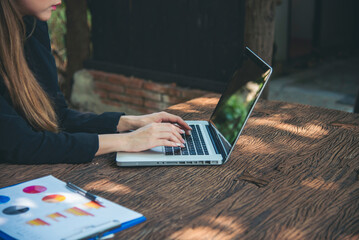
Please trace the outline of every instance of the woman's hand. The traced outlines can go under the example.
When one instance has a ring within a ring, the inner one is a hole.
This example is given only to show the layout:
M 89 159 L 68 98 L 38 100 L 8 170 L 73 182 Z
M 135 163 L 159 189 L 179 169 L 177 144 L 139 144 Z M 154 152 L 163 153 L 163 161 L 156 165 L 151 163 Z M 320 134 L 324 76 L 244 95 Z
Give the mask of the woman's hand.
M 145 126 L 152 123 L 169 123 L 176 124 L 188 134 L 190 134 L 191 129 L 185 121 L 181 118 L 175 115 L 167 113 L 168 112 L 158 112 L 160 113 L 156 113 L 138 116 L 122 116 L 118 124 L 117 129 L 120 132 L 131 130 L 134 130 Z
M 184 141 L 181 135 L 185 132 L 178 127 L 173 124 L 169 123 L 150 123 L 145 126 L 140 128 L 135 131 L 129 133 L 115 134 L 99 135 L 99 148 L 96 154 L 97 155 L 105 154 L 106 153 L 122 151 L 123 152 L 137 152 L 147 150 L 159 146 L 184 147 Z
M 139 116 L 122 116 L 118 124 L 117 129 L 120 132 L 131 130 L 136 130 L 128 133 L 99 135 L 99 148 L 95 156 L 112 152 L 137 152 L 147 150 L 159 146 L 184 147 L 183 143 L 185 142 L 181 135 L 185 133 L 189 134 L 192 129 L 182 118 L 165 112 L 161 112 Z
M 183 143 L 185 142 L 181 136 L 184 132 L 183 130 L 170 123 L 150 123 L 145 126 L 138 129 L 130 133 L 126 133 L 120 134 L 123 138 L 121 151 L 130 152 L 137 152 L 147 150 L 159 146 L 184 147 Z

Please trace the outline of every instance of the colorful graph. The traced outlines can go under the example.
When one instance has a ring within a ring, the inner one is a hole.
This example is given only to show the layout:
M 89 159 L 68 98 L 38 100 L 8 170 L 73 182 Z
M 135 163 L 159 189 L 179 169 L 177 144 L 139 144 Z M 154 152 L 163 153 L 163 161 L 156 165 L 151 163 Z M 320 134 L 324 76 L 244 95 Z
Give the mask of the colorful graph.
M 58 218 L 65 218 L 67 217 L 57 212 L 52 214 L 47 215 L 47 217 L 52 219 L 53 220 L 57 222 L 59 221 Z
M 28 207 L 22 206 L 12 206 L 5 208 L 2 212 L 7 215 L 16 215 L 24 213 L 28 211 L 29 209 Z
M 104 206 L 99 203 L 94 201 L 90 201 L 90 202 L 84 204 L 85 207 L 90 208 L 98 209 L 102 207 L 104 208 Z
M 66 199 L 65 196 L 57 194 L 52 194 L 54 195 L 49 195 L 44 197 L 43 199 L 42 197 L 42 200 L 48 203 L 55 203 L 63 201 Z
M 2 204 L 8 202 L 10 199 L 8 196 L 0 195 L 0 204 Z
M 70 208 L 66 210 L 65 211 L 73 215 L 78 216 L 94 216 L 94 215 L 83 210 L 79 208 L 75 207 L 71 208 Z
M 23 189 L 23 192 L 30 194 L 35 194 L 43 192 L 47 190 L 47 188 L 43 186 L 37 185 L 32 185 L 34 186 L 29 186 Z
M 28 221 L 29 222 L 25 222 L 29 225 L 34 226 L 50 226 L 50 224 L 44 221 L 39 218 L 36 218 L 36 219 Z

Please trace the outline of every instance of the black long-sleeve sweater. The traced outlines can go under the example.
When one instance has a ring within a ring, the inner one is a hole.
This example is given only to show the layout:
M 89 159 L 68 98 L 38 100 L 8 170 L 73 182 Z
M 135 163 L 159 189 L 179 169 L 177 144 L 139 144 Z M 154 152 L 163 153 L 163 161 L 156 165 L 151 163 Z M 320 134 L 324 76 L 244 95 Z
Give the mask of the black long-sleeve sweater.
M 82 113 L 69 109 L 59 88 L 58 84 L 57 71 L 54 59 L 52 55 L 47 23 L 43 22 L 37 20 L 35 29 L 31 36 L 25 41 L 25 54 L 27 62 L 35 77 L 54 103 L 60 126 L 61 132 L 55 133 L 44 131 L 35 131 L 30 125 L 27 120 L 18 113 L 14 108 L 7 89 L 3 81 L 0 76 L 0 162 L 5 162 L 27 164 L 54 163 L 81 163 L 88 162 L 92 160 L 99 147 L 98 134 L 107 133 L 115 133 L 117 124 L 120 118 L 123 113 L 105 113 L 98 115 L 91 113 Z M 33 27 L 34 19 L 26 17 L 24 19 L 29 34 Z

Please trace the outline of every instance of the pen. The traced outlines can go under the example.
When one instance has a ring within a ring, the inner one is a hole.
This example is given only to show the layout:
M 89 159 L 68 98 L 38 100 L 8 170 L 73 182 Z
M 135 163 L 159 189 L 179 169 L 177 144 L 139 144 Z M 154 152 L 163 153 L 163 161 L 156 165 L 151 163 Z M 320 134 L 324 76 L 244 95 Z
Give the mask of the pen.
M 79 187 L 75 185 L 70 182 L 68 182 L 66 183 L 66 187 L 67 187 L 71 190 L 78 193 L 83 196 L 91 200 L 92 201 L 96 201 L 96 199 L 97 197 L 89 192 L 84 190 Z

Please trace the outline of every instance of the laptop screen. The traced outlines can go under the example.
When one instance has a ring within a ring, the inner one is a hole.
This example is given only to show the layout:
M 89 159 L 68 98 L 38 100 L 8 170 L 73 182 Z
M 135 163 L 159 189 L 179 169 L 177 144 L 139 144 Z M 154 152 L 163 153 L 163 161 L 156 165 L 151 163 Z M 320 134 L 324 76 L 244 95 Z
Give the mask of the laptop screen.
M 235 70 L 229 82 L 210 119 L 210 122 L 216 131 L 223 145 L 226 155 L 228 155 L 236 142 L 253 108 L 271 73 L 271 68 L 250 50 L 247 47 L 242 56 L 239 66 Z

